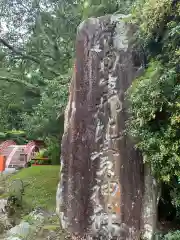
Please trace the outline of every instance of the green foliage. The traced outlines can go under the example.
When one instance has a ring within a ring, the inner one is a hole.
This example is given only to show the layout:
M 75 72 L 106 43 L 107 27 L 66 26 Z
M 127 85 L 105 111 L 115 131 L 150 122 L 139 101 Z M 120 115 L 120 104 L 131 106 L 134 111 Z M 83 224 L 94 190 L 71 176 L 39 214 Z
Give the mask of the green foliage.
M 47 154 L 47 149 L 40 149 L 40 151 L 35 154 L 34 158 L 43 158 L 48 157 Z
M 47 154 L 49 158 L 50 160 L 51 158 L 51 163 L 54 165 L 60 164 L 60 140 L 54 137 L 54 139 L 52 136 L 51 138 L 47 138 L 46 141 L 48 147 L 47 150 Z
M 21 91 L 20 90 L 19 86 L 10 85 L 9 83 L 2 83 L 0 80 L 1 85 L 0 92 L 0 131 L 2 132 L 13 129 L 18 129 L 22 127 L 21 118 L 23 96 L 23 92 Z M 16 102 L 15 100 L 16 98 Z
M 24 131 L 12 130 L 13 131 L 0 132 L 0 141 L 2 141 L 9 140 L 9 139 L 13 140 L 18 144 L 22 145 L 27 143 L 28 141 L 26 134 Z
M 68 91 L 67 92 L 68 84 L 68 79 L 69 79 L 68 75 L 66 76 L 61 76 L 63 77 L 56 78 L 52 81 L 47 81 L 47 86 L 42 94 L 42 96 L 39 104 L 33 107 L 33 110 L 31 114 L 24 113 L 23 117 L 24 121 L 24 126 L 26 130 L 29 134 L 31 136 L 33 136 L 33 138 L 44 137 L 44 138 L 50 135 L 55 136 L 59 136 L 61 127 L 59 123 L 59 114 L 62 115 L 65 106 L 67 101 Z M 59 81 L 63 81 L 62 85 Z
M 59 123 L 59 119 L 62 115 L 67 101 L 68 86 L 71 73 L 70 70 L 74 53 L 74 42 L 76 34 L 76 29 L 81 20 L 82 16 L 80 5 L 71 0 L 67 1 L 53 1 L 49 0 L 45 1 L 28 1 L 24 2 L 20 1 L 2 1 L 0 5 L 2 28 L 2 32 L 0 40 L 0 82 L 1 86 L 0 91 L 0 132 L 6 132 L 15 129 L 23 129 L 29 139 L 52 137 L 60 139 L 61 133 L 61 127 Z
M 180 26 L 179 25 L 180 5 L 179 1 L 174 1 L 164 0 L 160 1 L 156 0 L 143 0 L 141 1 L 137 1 L 132 11 L 132 17 L 131 22 L 139 26 L 139 30 L 137 33 L 137 38 L 136 40 L 137 44 L 141 44 L 145 49 L 149 55 L 149 57 L 155 56 L 166 62 L 170 61 L 173 63 L 178 62 L 177 56 L 179 59 L 179 47 L 180 43 L 179 36 L 180 32 L 179 31 Z
M 31 160 L 29 163 L 29 167 L 33 165 L 33 164 L 38 165 L 43 165 L 41 166 L 46 165 L 51 165 L 51 160 L 47 159 L 49 160 L 38 159 L 40 160 Z
M 5 0 L 0 2 L 1 24 L 2 31 L 0 39 L 0 82 L 1 86 L 0 91 L 0 131 L 4 134 L 0 138 L 9 137 L 18 141 L 19 144 L 25 140 L 13 135 L 6 135 L 7 131 L 23 129 L 28 139 L 48 139 L 49 143 L 49 154 L 55 162 L 59 162 L 60 146 L 60 141 L 63 130 L 63 113 L 67 101 L 69 80 L 72 74 L 71 70 L 74 56 L 74 44 L 76 36 L 76 29 L 82 19 L 91 16 L 98 16 L 113 13 L 119 9 L 123 12 L 127 12 L 133 0 L 128 1 L 122 0 L 102 0 L 98 1 L 90 0 L 81 0 L 77 2 L 72 0 L 64 1 L 53 0 L 37 1 L 7 1 Z
M 26 134 L 24 131 L 13 130 L 11 131 L 7 131 L 6 134 L 6 139 L 10 139 L 13 140 L 18 144 L 22 145 L 27 143 L 28 141 Z
M 179 176 L 179 164 L 180 160 L 179 143 L 180 143 L 179 136 L 179 123 L 176 119 L 179 113 L 179 104 L 178 104 L 180 93 L 180 88 L 177 81 L 178 75 L 174 69 L 170 69 L 169 71 L 163 72 L 163 67 L 157 62 L 152 62 L 143 76 L 135 81 L 128 92 L 131 103 L 131 107 L 130 111 L 132 115 L 131 123 L 129 125 L 129 130 L 131 134 L 137 141 L 137 147 L 144 153 L 144 160 L 150 162 L 153 171 L 156 176 L 162 180 L 169 181 L 172 176 Z
M 179 82 L 180 76 L 179 66 L 180 58 L 179 50 L 180 42 L 180 26 L 179 22 L 180 16 L 180 4 L 177 0 L 173 2 L 166 0 L 161 1 L 155 0 L 140 1 L 133 10 L 131 22 L 140 26 L 136 35 L 135 48 L 141 46 L 147 54 L 148 65 L 141 77 L 134 81 L 132 85 L 128 90 L 127 95 L 131 105 L 130 111 L 131 115 L 131 119 L 127 123 L 129 132 L 136 141 L 136 146 L 142 151 L 145 161 L 150 163 L 153 173 L 160 180 L 172 184 L 174 190 L 170 193 L 173 198 L 173 203 L 178 207 L 180 203 L 180 197 L 178 193 L 179 187 L 177 179 L 180 177 L 180 105 L 180 86 Z
M 96 0 L 86 0 L 88 1 L 84 1 L 83 16 L 84 20 L 85 19 L 89 17 L 97 17 L 109 14 L 113 14 L 116 12 L 125 13 L 129 13 L 129 11 L 133 2 L 135 2 L 135 0 Z
M 171 232 L 167 234 L 162 238 L 165 240 L 180 240 L 180 231 L 179 230 L 177 231 Z
M 30 163 L 30 167 L 32 164 L 36 164 L 35 163 L 39 165 L 50 165 L 52 161 L 51 162 L 51 158 L 50 160 L 49 155 L 48 149 L 41 149 L 40 151 L 35 154 L 34 159 L 36 160 L 31 160 Z M 41 159 L 43 158 L 49 158 L 49 159 Z M 58 147 L 59 149 L 59 146 Z
M 180 240 L 180 231 L 178 230 L 176 231 L 172 231 L 164 235 L 162 234 L 156 234 L 155 238 L 157 238 L 159 240 Z

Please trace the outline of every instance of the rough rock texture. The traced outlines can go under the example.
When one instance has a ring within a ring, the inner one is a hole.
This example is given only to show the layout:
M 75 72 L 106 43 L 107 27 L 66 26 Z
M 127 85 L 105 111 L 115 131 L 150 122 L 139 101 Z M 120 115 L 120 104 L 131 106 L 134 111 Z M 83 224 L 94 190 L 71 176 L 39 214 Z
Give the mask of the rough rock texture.
M 62 142 L 62 156 L 61 161 L 62 165 L 61 184 L 59 184 L 57 192 L 57 211 L 60 216 L 63 227 L 68 229 L 75 236 L 73 239 L 111 239 L 139 239 L 140 236 L 143 192 L 144 186 L 143 165 L 141 156 L 134 148 L 131 140 L 125 132 L 125 123 L 128 117 L 127 111 L 128 107 L 125 98 L 125 92 L 137 75 L 141 74 L 143 68 L 143 64 L 139 55 L 131 46 L 129 41 L 132 37 L 134 30 L 133 26 L 129 25 L 123 20 L 124 16 L 108 16 L 95 19 L 91 18 L 81 24 L 78 29 L 76 45 L 76 61 L 74 74 L 70 88 L 70 95 L 68 105 L 65 114 L 65 130 Z
M 144 166 L 144 193 L 143 198 L 142 217 L 142 221 L 141 228 L 143 239 L 151 240 L 154 239 L 154 233 L 156 232 L 157 220 L 157 208 L 160 196 L 160 187 L 157 182 L 152 176 L 150 169 L 150 168 L 146 163 Z

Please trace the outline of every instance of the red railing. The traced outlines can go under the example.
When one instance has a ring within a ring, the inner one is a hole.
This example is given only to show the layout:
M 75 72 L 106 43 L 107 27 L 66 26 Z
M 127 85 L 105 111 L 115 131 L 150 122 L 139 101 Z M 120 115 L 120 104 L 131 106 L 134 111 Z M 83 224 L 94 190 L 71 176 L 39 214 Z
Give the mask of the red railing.
M 32 154 L 36 151 L 33 150 L 37 149 L 38 149 L 38 148 L 35 141 L 33 141 L 29 142 L 26 146 L 25 145 L 24 152 L 27 156 L 27 161 L 30 161 L 32 156 L 34 155 Z
M 16 141 L 15 143 L 13 140 L 9 140 L 2 142 L 0 145 L 0 153 L 7 148 L 12 145 L 16 145 Z
M 18 150 L 18 147 L 21 147 L 22 149 L 23 154 L 26 156 L 26 161 L 23 163 L 25 164 L 31 160 L 34 156 L 34 153 L 38 151 L 39 151 L 39 147 L 36 141 L 30 141 L 27 145 L 23 145 L 19 146 L 13 140 L 9 140 L 2 142 L 0 145 L 0 154 L 2 154 L 4 150 L 8 148 L 10 146 L 15 145 L 17 146 L 13 149 L 11 149 L 11 151 L 6 157 L 6 167 L 10 167 L 8 166 L 12 164 L 11 163 L 15 155 L 17 150 Z

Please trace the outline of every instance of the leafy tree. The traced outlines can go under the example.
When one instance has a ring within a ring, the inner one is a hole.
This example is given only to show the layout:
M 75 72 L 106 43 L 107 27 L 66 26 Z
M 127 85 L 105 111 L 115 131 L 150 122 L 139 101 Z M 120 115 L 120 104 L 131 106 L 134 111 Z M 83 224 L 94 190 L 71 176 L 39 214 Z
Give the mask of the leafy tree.
M 62 134 L 63 122 L 59 120 L 63 113 L 67 98 L 67 91 L 70 77 L 70 69 L 72 65 L 74 50 L 74 45 L 76 33 L 76 29 L 82 18 L 82 14 L 80 5 L 71 0 L 67 1 L 39 0 L 35 1 L 9 0 L 5 0 L 0 3 L 2 33 L 0 39 L 0 59 L 1 57 L 0 68 L 1 99 L 0 108 L 1 116 L 0 121 L 1 131 L 6 132 L 12 129 L 24 129 L 29 139 L 37 138 L 52 139 L 53 142 L 57 142 L 60 148 L 60 137 Z
M 130 9 L 135 1 L 135 0 L 96 0 L 88 0 L 84 2 L 83 15 L 83 17 L 84 19 L 88 17 L 97 17 L 102 16 L 108 14 L 120 13 L 124 13 L 125 14 L 130 12 Z
M 72 2 L 58 1 L 28 1 L 25 3 L 21 1 L 10 1 L 6 0 L 1 2 L 1 6 L 2 12 L 1 16 L 3 28 L 3 33 L 0 39 L 0 44 L 2 52 L 1 55 L 2 62 L 0 72 L 0 78 L 6 87 L 8 82 L 11 84 L 19 85 L 21 90 L 23 87 L 24 97 L 24 105 L 28 113 L 32 111 L 32 107 L 38 104 L 42 100 L 40 100 L 45 94 L 47 87 L 58 83 L 65 85 L 63 78 L 67 78 L 66 75 L 67 75 L 72 64 L 74 41 L 76 32 L 76 28 L 80 21 L 81 17 L 78 11 L 75 11 L 78 6 Z M 4 26 L 9 25 L 8 31 Z M 35 96 L 37 97 L 36 101 L 33 100 Z
M 144 75 L 135 81 L 128 91 L 128 98 L 131 104 L 130 112 L 132 117 L 128 123 L 129 132 L 135 139 L 137 143 L 137 147 L 141 150 L 144 156 L 144 161 L 149 162 L 153 173 L 158 180 L 168 183 L 174 190 L 172 193 L 174 203 L 178 206 L 180 202 L 180 197 L 178 193 L 179 189 L 178 179 L 180 178 L 180 106 L 180 84 L 179 86 L 180 73 L 179 69 L 180 55 L 179 49 L 180 43 L 180 5 L 179 1 L 157 0 L 148 0 L 137 5 L 133 11 L 133 15 L 131 21 L 139 26 L 135 46 L 143 46 L 144 50 L 147 54 L 148 62 Z

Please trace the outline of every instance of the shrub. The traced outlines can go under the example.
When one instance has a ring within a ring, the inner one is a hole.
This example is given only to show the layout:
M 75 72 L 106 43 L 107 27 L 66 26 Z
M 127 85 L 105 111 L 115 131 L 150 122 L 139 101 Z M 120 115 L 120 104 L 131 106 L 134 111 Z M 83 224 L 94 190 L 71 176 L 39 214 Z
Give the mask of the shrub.
M 170 232 L 164 236 L 163 240 L 180 240 L 180 232 L 178 229 L 177 231 L 171 232 Z
M 47 138 L 46 141 L 48 147 L 47 148 L 47 154 L 49 159 L 51 159 L 51 163 L 54 165 L 60 164 L 60 141 L 55 137 L 50 137 L 52 138 Z
M 142 0 L 133 10 L 131 21 L 139 26 L 134 43 L 136 49 L 141 48 L 146 53 L 147 63 L 143 76 L 135 80 L 132 85 L 128 90 L 127 94 L 130 105 L 130 113 L 131 117 L 127 123 L 128 129 L 128 133 L 133 137 L 136 142 L 136 147 L 140 149 L 144 157 L 144 161 L 150 164 L 153 173 L 157 180 L 165 182 L 171 186 L 173 190 L 171 192 L 172 200 L 178 211 L 180 206 L 180 194 L 178 194 L 180 186 L 179 182 L 180 176 L 180 99 L 180 68 L 179 64 L 180 60 L 180 53 L 179 49 L 180 43 L 180 27 L 179 23 L 180 15 L 180 1 L 158 0 Z

